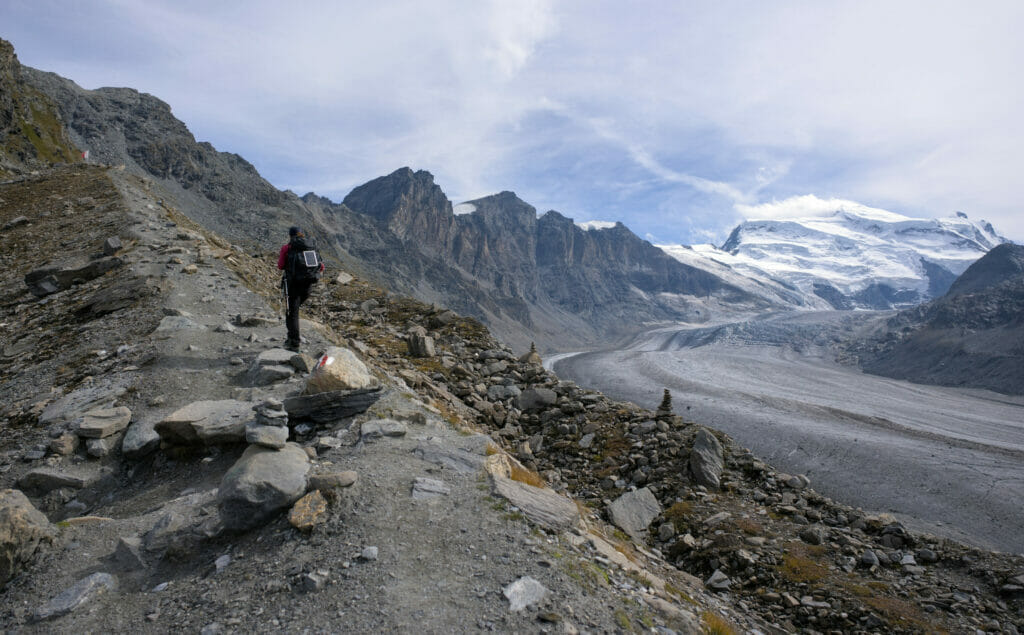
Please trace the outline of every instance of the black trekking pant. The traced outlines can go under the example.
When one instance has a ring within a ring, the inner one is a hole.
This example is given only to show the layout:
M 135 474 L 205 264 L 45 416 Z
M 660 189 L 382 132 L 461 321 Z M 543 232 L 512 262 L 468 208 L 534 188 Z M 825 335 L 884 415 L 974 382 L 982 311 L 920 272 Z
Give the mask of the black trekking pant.
M 288 280 L 287 295 L 287 308 L 286 317 L 287 339 L 297 344 L 300 342 L 299 320 L 299 309 L 302 303 L 308 298 L 310 290 L 310 284 L 301 285 Z

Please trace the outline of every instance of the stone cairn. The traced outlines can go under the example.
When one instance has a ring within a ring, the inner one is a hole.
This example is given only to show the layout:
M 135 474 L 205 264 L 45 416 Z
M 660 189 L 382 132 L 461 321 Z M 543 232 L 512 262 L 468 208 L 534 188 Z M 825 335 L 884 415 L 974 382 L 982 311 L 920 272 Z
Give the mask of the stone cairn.
M 254 406 L 253 409 L 256 413 L 255 420 L 246 426 L 246 439 L 248 443 L 276 449 L 284 447 L 289 434 L 288 421 L 288 414 L 281 400 L 270 398 Z
M 663 397 L 661 402 L 656 411 L 655 415 L 656 419 L 660 419 L 667 418 L 672 416 L 672 400 L 670 391 L 666 388 L 663 393 Z

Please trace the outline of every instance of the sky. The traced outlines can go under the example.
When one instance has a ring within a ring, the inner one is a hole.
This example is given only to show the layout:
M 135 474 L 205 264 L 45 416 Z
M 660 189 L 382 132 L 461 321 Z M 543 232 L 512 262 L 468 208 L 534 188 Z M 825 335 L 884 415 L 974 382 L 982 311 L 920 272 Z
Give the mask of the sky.
M 756 211 L 792 216 L 828 207 L 807 201 L 847 200 L 915 217 L 945 217 L 959 211 L 988 220 L 1006 237 L 1024 243 L 1024 210 L 1021 205 L 1024 146 L 1024 1 L 804 1 L 406 0 L 389 1 L 3 0 L 0 4 L 0 37 L 13 42 L 21 63 L 69 77 L 84 87 L 129 86 L 165 100 L 198 139 L 247 158 L 275 186 L 302 194 L 312 191 L 338 201 L 357 185 L 405 166 L 429 171 L 454 204 L 509 189 L 543 213 L 551 208 L 579 221 L 619 221 L 655 243 L 721 243 L 733 227 Z

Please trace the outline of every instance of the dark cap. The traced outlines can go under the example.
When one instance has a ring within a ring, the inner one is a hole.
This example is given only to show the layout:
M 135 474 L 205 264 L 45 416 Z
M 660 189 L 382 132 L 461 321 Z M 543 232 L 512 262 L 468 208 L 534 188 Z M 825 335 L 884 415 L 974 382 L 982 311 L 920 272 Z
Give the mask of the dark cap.
M 289 228 L 289 236 L 293 237 L 301 233 L 301 229 L 297 226 L 293 226 Z

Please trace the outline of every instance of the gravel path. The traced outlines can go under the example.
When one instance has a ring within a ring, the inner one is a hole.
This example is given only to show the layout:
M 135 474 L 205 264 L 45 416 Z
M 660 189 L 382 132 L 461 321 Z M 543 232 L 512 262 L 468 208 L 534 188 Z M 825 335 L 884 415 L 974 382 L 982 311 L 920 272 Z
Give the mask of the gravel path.
M 748 324 L 739 329 L 725 329 L 716 336 L 685 329 L 658 331 L 638 340 L 631 350 L 588 353 L 557 360 L 553 367 L 562 376 L 615 397 L 653 407 L 659 402 L 664 386 L 672 390 L 677 410 L 685 417 L 722 430 L 780 469 L 808 474 L 818 491 L 849 504 L 902 515 L 911 526 L 988 548 L 1009 552 L 1024 552 L 1024 414 L 1024 399 L 985 391 L 926 386 L 869 375 L 830 362 L 815 346 L 802 346 L 803 354 L 788 346 L 758 344 L 759 331 L 767 341 L 777 340 L 778 329 Z M 808 315 L 795 319 L 806 332 Z M 689 348 L 693 340 L 712 343 Z M 744 337 L 725 337 L 740 330 Z

